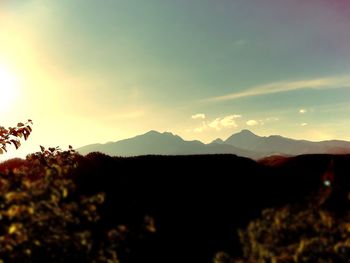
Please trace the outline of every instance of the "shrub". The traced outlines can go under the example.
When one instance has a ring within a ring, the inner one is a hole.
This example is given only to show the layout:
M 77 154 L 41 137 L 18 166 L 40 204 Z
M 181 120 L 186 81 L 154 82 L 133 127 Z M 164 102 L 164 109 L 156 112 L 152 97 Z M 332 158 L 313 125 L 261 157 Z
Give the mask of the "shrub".
M 0 175 L 0 259 L 4 262 L 109 262 L 118 262 L 116 251 L 122 236 L 127 229 L 121 227 L 101 233 L 96 226 L 100 219 L 99 210 L 105 199 L 104 192 L 91 196 L 83 196 L 76 192 L 76 185 L 70 174 L 75 167 L 77 155 L 71 148 L 67 151 L 60 151 L 57 147 L 46 150 L 43 146 L 40 152 L 28 155 L 25 164 Z
M 336 214 L 324 208 L 313 206 L 294 206 L 288 205 L 284 207 L 276 209 L 267 209 L 263 211 L 261 218 L 251 221 L 246 229 L 239 232 L 243 250 L 243 259 L 230 262 L 268 263 L 269 262 L 277 263 L 292 262 L 347 262 L 350 257 L 350 213 L 340 214 Z

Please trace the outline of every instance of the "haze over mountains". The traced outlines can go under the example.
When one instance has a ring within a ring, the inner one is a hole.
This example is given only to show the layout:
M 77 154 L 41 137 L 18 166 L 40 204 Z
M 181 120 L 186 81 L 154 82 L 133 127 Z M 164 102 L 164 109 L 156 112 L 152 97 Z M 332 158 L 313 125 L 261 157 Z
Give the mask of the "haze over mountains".
M 242 130 L 241 132 L 234 134 L 224 141 L 219 138 L 208 144 L 205 144 L 197 140 L 191 141 L 185 141 L 180 137 L 169 132 L 162 133 L 155 131 L 150 131 L 142 135 L 127 139 L 103 144 L 93 144 L 82 147 L 76 150 L 82 154 L 87 154 L 91 152 L 99 152 L 114 156 L 161 155 L 181 155 L 204 154 L 233 154 L 254 159 L 258 159 L 264 157 L 274 155 L 297 155 L 304 154 L 327 153 L 337 154 L 340 153 L 350 153 L 350 142 L 346 141 L 334 140 L 315 142 L 304 140 L 297 140 L 283 137 L 278 135 L 274 135 L 266 137 L 259 136 L 248 130 Z

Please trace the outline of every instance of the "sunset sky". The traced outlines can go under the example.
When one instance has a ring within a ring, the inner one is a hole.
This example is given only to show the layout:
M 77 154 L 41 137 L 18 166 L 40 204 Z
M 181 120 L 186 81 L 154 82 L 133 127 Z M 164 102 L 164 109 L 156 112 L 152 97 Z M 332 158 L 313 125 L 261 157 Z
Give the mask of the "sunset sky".
M 39 150 L 39 145 L 50 146 L 60 146 L 65 150 L 70 144 L 76 148 L 88 144 L 120 140 L 153 130 L 173 132 L 188 140 L 195 139 L 209 142 L 219 137 L 225 139 L 230 135 L 243 129 L 249 129 L 259 135 L 279 134 L 288 137 L 315 141 L 329 139 L 350 139 L 350 1 L 343 0 L 126 0 L 0 0 L 0 125 L 7 127 L 30 119 L 34 120 L 33 133 L 21 150 L 11 152 L 9 156 L 20 155 Z

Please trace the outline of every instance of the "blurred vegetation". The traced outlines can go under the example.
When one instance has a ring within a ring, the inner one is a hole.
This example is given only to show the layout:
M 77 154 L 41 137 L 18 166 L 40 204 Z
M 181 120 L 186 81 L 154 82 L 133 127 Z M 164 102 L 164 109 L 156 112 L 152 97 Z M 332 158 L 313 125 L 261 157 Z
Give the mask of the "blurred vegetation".
M 272 262 L 276 263 L 289 262 L 349 262 L 350 254 L 350 212 L 342 216 L 337 216 L 333 213 L 327 210 L 309 207 L 305 208 L 288 206 L 278 209 L 268 209 L 263 211 L 262 217 L 249 223 L 247 229 L 240 231 L 244 254 L 243 260 L 234 262 L 245 262 L 258 263 Z
M 129 230 L 128 226 L 115 224 L 107 229 L 103 225 L 100 211 L 105 201 L 106 196 L 104 191 L 86 196 L 79 192 L 74 175 L 80 156 L 70 146 L 68 151 L 61 151 L 58 147 L 46 149 L 41 145 L 41 151 L 27 156 L 25 160 L 21 159 L 14 159 L 3 162 L 0 166 L 0 262 L 12 262 L 16 263 L 35 262 L 98 262 L 119 263 L 119 253 L 126 258 L 125 254 L 129 253 L 133 242 L 143 237 L 142 233 Z M 0 128 L 0 140 L 1 152 L 6 150 L 6 144 L 13 144 L 17 149 L 20 145 L 21 136 L 27 139 L 31 131 L 30 125 L 19 123 L 16 128 Z M 150 229 L 150 225 L 154 223 L 152 218 L 146 217 L 145 231 L 154 232 L 155 228 Z
M 287 205 L 280 208 L 273 208 L 263 210 L 261 217 L 251 221 L 245 229 L 239 230 L 239 234 L 243 252 L 243 256 L 239 259 L 234 259 L 224 252 L 217 253 L 214 259 L 214 263 L 296 263 L 300 262 L 311 263 L 336 263 L 349 262 L 350 256 L 350 213 L 347 206 L 340 207 L 332 203 L 333 191 L 332 186 L 326 180 L 325 187 L 310 197 L 302 204 Z
M 4 262 L 69 262 L 73 261 L 82 262 L 118 262 L 115 250 L 117 233 L 115 229 L 105 234 L 105 238 L 97 237 L 93 229 L 94 225 L 100 218 L 98 210 L 100 205 L 104 203 L 105 195 L 101 193 L 91 196 L 81 196 L 76 193 L 76 185 L 70 176 L 71 172 L 75 167 L 77 154 L 71 149 L 63 152 L 56 148 L 46 149 L 42 147 L 42 151 L 34 154 L 28 155 L 25 164 L 13 170 L 0 174 L 0 259 Z

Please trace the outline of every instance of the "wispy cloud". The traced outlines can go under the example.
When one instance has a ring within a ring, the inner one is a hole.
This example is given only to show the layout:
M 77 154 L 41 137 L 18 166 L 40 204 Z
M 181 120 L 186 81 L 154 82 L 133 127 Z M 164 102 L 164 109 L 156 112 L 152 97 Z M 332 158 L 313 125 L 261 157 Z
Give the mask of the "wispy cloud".
M 268 117 L 264 119 L 263 119 L 258 120 L 257 119 L 258 124 L 263 125 L 276 122 L 280 120 L 279 119 L 278 117 L 270 116 L 272 117 Z M 255 120 L 249 120 L 246 124 L 249 126 L 253 126 L 254 124 L 254 122 L 252 122 L 257 120 Z
M 258 96 L 263 95 L 277 93 L 286 92 L 295 90 L 306 89 L 320 89 L 337 88 L 341 88 L 345 86 L 350 86 L 350 77 L 332 77 L 328 78 L 323 78 L 294 81 L 276 82 L 264 85 L 257 86 L 251 87 L 245 90 L 228 94 L 222 96 L 218 96 L 202 100 L 205 102 L 218 102 L 238 99 L 246 97 Z
M 206 115 L 202 113 L 197 114 L 193 115 L 190 117 L 193 119 L 205 119 L 206 117 Z
M 221 118 L 217 118 L 213 121 L 208 124 L 208 126 L 217 130 L 221 130 L 222 128 L 233 127 L 237 127 L 237 123 L 236 123 L 235 119 L 240 118 L 241 118 L 241 115 L 232 115 Z
M 299 109 L 299 113 L 302 114 L 308 113 L 307 112 L 307 110 L 302 108 L 303 109 Z
M 265 122 L 275 122 L 279 121 L 279 118 L 277 117 L 268 117 L 264 120 L 262 121 Z
M 242 118 L 242 115 L 234 114 L 232 115 L 225 116 L 223 117 L 215 118 L 214 120 L 208 121 L 203 121 L 201 126 L 194 129 L 193 130 L 194 132 L 199 133 L 209 129 L 214 129 L 218 131 L 227 128 L 236 127 L 238 126 L 236 122 L 236 120 Z
M 204 123 L 203 122 L 202 126 L 198 127 L 193 130 L 195 133 L 200 133 L 206 130 L 207 129 L 207 125 Z M 189 131 L 191 131 L 190 128 Z
M 259 122 L 256 120 L 249 120 L 245 123 L 249 126 L 254 126 L 259 125 Z
M 307 126 L 309 124 L 307 123 L 301 123 L 301 126 Z

